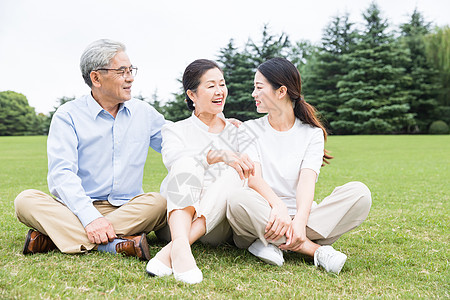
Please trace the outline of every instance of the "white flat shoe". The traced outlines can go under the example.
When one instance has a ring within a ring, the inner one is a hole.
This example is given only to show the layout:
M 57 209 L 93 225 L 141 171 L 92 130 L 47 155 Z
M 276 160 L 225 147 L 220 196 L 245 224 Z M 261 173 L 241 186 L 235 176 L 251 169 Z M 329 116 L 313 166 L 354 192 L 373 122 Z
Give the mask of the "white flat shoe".
M 155 257 L 148 261 L 146 268 L 146 272 L 150 275 L 159 277 L 168 276 L 172 274 L 172 268 L 169 268 Z
M 176 273 L 174 270 L 174 276 L 177 281 L 181 281 L 190 284 L 194 284 L 199 283 L 203 280 L 203 276 L 201 271 L 196 265 L 196 267 L 188 271 L 181 273 Z

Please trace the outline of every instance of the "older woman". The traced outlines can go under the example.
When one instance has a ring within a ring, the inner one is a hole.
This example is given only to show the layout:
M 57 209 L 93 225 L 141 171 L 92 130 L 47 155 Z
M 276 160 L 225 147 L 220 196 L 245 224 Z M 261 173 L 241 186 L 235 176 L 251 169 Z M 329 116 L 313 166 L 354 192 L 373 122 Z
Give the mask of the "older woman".
M 222 71 L 215 62 L 202 59 L 192 62 L 186 69 L 183 76 L 183 85 L 189 110 L 193 110 L 193 114 L 190 118 L 163 126 L 162 133 L 163 138 L 162 151 L 163 161 L 169 172 L 161 187 L 161 194 L 167 198 L 167 212 L 172 241 L 159 252 L 149 261 L 146 269 L 149 274 L 156 276 L 165 276 L 173 273 L 176 279 L 188 283 L 197 283 L 203 280 L 202 272 L 197 266 L 189 245 L 206 234 L 205 239 L 217 244 L 231 236 L 231 230 L 225 216 L 227 197 L 236 189 L 242 187 L 244 178 L 253 172 L 253 162 L 245 155 L 241 156 L 237 152 L 237 128 L 224 119 L 222 113 L 228 93 Z

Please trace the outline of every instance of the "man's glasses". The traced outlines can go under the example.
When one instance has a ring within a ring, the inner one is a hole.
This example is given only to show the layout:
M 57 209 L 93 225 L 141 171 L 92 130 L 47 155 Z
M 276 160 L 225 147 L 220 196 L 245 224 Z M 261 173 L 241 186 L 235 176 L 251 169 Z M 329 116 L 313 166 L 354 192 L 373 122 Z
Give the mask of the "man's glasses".
M 130 75 L 134 77 L 138 74 L 137 73 L 138 68 L 133 66 L 129 67 L 123 67 L 116 69 L 104 68 L 100 68 L 93 71 L 101 71 L 99 70 L 106 71 L 116 71 L 116 74 L 120 75 L 123 77 L 129 76 Z

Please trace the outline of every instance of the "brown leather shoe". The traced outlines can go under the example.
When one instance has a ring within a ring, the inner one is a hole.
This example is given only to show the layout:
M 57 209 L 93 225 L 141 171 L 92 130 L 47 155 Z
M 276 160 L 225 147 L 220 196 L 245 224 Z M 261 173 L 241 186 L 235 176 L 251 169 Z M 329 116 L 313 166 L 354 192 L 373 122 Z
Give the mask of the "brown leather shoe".
M 56 245 L 53 242 L 49 237 L 43 234 L 38 231 L 31 229 L 30 229 L 27 234 L 25 244 L 23 250 L 23 255 L 39 253 L 44 253 L 57 249 Z
M 126 256 L 132 256 L 137 257 L 142 260 L 146 261 L 150 260 L 151 257 L 149 252 L 149 248 L 145 232 L 140 235 L 136 236 L 124 236 L 119 238 L 125 239 L 126 241 L 118 243 L 116 246 L 116 252 L 124 254 Z

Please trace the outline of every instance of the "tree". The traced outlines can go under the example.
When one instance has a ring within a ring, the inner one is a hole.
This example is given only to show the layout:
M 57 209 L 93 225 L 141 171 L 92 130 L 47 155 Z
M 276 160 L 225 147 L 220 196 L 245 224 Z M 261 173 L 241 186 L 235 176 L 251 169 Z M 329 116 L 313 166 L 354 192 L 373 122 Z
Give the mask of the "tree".
M 247 44 L 251 58 L 254 63 L 255 68 L 262 63 L 272 58 L 277 57 L 287 57 L 289 48 L 291 45 L 288 36 L 284 33 L 278 36 L 270 34 L 268 24 L 265 24 L 263 28 L 261 41 L 257 44 L 250 39 Z
M 0 92 L 0 136 L 34 135 L 41 134 L 41 127 L 40 120 L 36 115 L 35 109 L 29 105 L 27 98 L 22 94 L 11 91 Z
M 245 49 L 241 52 L 235 47 L 232 38 L 226 47 L 220 49 L 220 54 L 217 59 L 221 66 L 224 72 L 224 76 L 228 89 L 228 95 L 224 111 L 225 116 L 231 118 L 236 118 L 244 121 L 250 119 L 259 117 L 259 115 L 256 111 L 251 95 L 253 88 L 253 80 L 255 67 L 250 55 Z
M 316 46 L 315 46 L 310 42 L 306 40 L 302 40 L 296 42 L 293 46 L 288 49 L 287 59 L 291 61 L 295 65 L 302 75 L 304 74 L 305 68 L 310 62 L 316 54 L 318 50 Z
M 69 97 L 64 96 L 57 99 L 57 105 L 55 105 L 53 110 L 49 112 L 49 122 L 50 122 L 54 114 L 59 107 L 68 102 L 75 100 L 75 96 Z
M 408 75 L 411 79 L 407 87 L 410 95 L 410 113 L 414 113 L 417 127 L 414 131 L 421 132 L 427 132 L 430 124 L 438 118 L 438 104 L 437 97 L 441 86 L 438 79 L 438 71 L 427 61 L 426 52 L 426 46 L 424 36 L 430 32 L 430 23 L 426 23 L 421 13 L 415 9 L 410 18 L 409 22 L 405 23 L 400 26 L 401 32 L 401 42 L 403 47 L 409 50 L 409 59 L 404 66 Z
M 162 105 L 162 102 L 159 97 L 157 89 L 156 88 L 150 98 L 145 97 L 141 94 L 136 95 L 138 96 L 134 96 L 132 97 L 148 103 L 160 113 L 164 115 L 165 115 L 165 107 L 166 106 Z
M 191 116 L 192 112 L 189 110 L 185 101 L 185 97 L 184 92 L 182 89 L 179 93 L 175 93 L 173 94 L 174 98 L 174 100 L 170 101 L 167 102 L 165 106 L 164 113 L 164 117 L 168 120 L 174 121 L 174 122 L 185 119 Z
M 429 62 L 439 73 L 439 79 L 441 86 L 438 97 L 440 118 L 450 124 L 450 27 L 448 26 L 440 27 L 435 28 L 433 32 L 425 36 L 426 48 L 426 52 Z
M 337 85 L 342 103 L 338 109 L 338 120 L 330 123 L 336 133 L 351 134 L 368 134 L 381 133 L 404 132 L 414 123 L 413 114 L 409 113 L 408 95 L 406 87 L 408 79 L 405 75 L 404 65 L 408 59 L 407 52 L 401 49 L 398 43 L 394 41 L 392 34 L 387 32 L 388 24 L 387 20 L 383 19 L 377 5 L 373 2 L 363 15 L 366 23 L 365 28 L 354 51 L 344 56 L 350 71 L 341 78 Z
M 260 117 L 261 115 L 256 112 L 256 108 L 253 100 L 251 96 L 253 89 L 253 79 L 257 66 L 265 61 L 274 57 L 286 57 L 289 53 L 289 49 L 290 43 L 288 37 L 283 32 L 280 36 L 269 34 L 268 25 L 264 25 L 260 42 L 256 43 L 249 39 L 243 50 L 239 51 L 235 46 L 232 38 L 226 47 L 222 48 L 218 57 L 218 61 L 223 69 L 229 92 L 224 110 L 225 117 L 236 118 L 243 121 Z
M 334 17 L 323 32 L 321 44 L 316 51 L 312 52 L 305 66 L 302 74 L 303 82 L 303 91 L 306 101 L 315 106 L 320 113 L 324 124 L 330 132 L 334 132 L 330 123 L 338 120 L 338 115 L 337 111 L 343 100 L 339 96 L 339 91 L 337 84 L 345 74 L 349 73 L 350 69 L 343 56 L 350 53 L 354 50 L 356 43 L 357 33 L 353 28 L 353 23 L 349 22 L 349 17 L 346 13 L 345 15 Z
M 156 87 L 151 97 L 151 98 L 152 99 L 147 102 L 154 107 L 157 111 L 164 115 L 165 108 L 164 107 L 162 104 L 162 102 L 159 97 L 158 93 L 158 89 L 157 91 Z

